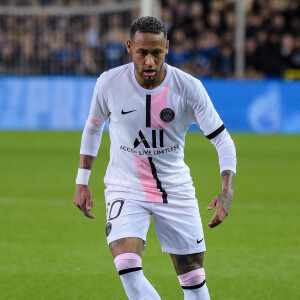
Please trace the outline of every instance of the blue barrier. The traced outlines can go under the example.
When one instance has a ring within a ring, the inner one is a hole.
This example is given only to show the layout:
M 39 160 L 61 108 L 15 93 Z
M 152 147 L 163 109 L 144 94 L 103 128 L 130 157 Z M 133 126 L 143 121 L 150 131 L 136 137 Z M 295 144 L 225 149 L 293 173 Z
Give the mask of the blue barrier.
M 0 77 L 0 130 L 82 130 L 87 117 L 96 78 L 92 77 Z M 202 81 L 227 128 L 232 132 L 281 133 L 295 134 L 300 132 L 300 82 L 291 82 L 275 80 L 249 81 L 221 80 L 204 80 Z M 196 126 L 190 128 L 195 131 Z
M 282 81 L 277 80 L 247 81 L 235 81 L 207 81 L 203 82 L 217 110 L 220 114 L 225 124 L 231 131 L 240 132 L 275 133 L 300 133 L 300 82 Z

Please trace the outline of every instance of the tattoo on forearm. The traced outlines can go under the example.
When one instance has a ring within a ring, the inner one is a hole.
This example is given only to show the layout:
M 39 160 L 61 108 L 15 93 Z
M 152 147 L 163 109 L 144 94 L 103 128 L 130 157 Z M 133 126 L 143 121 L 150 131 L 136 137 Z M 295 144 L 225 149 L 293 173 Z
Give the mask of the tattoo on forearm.
M 222 180 L 223 190 L 228 188 L 232 190 L 233 190 L 234 181 L 235 175 L 235 173 L 231 171 L 226 170 L 221 173 Z
M 221 173 L 222 178 L 225 177 L 229 177 L 230 176 L 230 172 L 226 170 Z
M 223 192 L 229 192 L 229 193 L 233 192 L 233 188 L 235 175 L 234 172 L 226 170 L 221 173 L 222 181 Z
M 91 170 L 92 167 L 95 160 L 95 157 L 93 156 L 85 155 L 81 155 L 80 160 L 80 166 L 78 167 L 85 169 Z
M 221 173 L 222 181 L 222 188 L 223 186 L 222 193 L 218 196 L 218 200 L 222 205 L 227 214 L 228 214 L 231 205 L 231 201 L 233 196 L 233 188 L 235 175 L 234 172 L 227 170 L 226 170 Z

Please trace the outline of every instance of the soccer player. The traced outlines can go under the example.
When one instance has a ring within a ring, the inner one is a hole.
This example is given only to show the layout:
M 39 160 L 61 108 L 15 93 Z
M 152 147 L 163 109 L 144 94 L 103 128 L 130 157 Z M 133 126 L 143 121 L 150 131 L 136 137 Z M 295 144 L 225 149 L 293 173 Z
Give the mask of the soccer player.
M 233 196 L 233 187 L 236 168 L 236 153 L 234 144 L 222 121 L 215 110 L 207 93 L 200 81 L 176 68 L 164 63 L 165 56 L 170 48 L 164 24 L 154 17 L 143 17 L 133 22 L 127 46 L 128 53 L 132 55 L 133 62 L 104 72 L 97 81 L 92 100 L 90 112 L 82 137 L 74 203 L 88 218 L 95 218 L 90 212 L 93 205 L 88 182 L 92 167 L 99 148 L 105 120 L 109 119 L 109 129 L 111 144 L 109 162 L 104 180 L 106 187 L 105 193 L 107 218 L 106 227 L 107 241 L 126 293 L 129 299 L 160 299 L 159 295 L 143 274 L 142 265 L 142 251 L 145 247 L 147 233 L 152 215 L 156 232 L 163 252 L 170 254 L 184 294 L 184 299 L 210 299 L 205 277 L 203 262 L 205 247 L 204 235 L 195 192 L 189 169 L 184 162 L 184 139 L 190 125 L 195 122 L 215 147 L 218 153 L 222 184 L 222 192 L 213 199 L 207 209 L 217 208 L 208 226 L 212 228 L 220 224 L 228 214 Z

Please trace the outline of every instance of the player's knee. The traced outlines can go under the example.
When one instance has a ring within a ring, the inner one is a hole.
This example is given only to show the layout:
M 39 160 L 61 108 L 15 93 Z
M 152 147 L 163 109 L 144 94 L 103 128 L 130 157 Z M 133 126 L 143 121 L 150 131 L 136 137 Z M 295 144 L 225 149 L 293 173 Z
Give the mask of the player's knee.
M 114 262 L 116 266 L 118 272 L 120 276 L 124 274 L 125 274 L 137 271 L 142 270 L 142 260 L 140 256 L 134 253 L 124 253 L 115 257 Z
M 205 283 L 206 281 L 205 272 L 204 268 L 200 268 L 178 276 L 179 281 L 182 288 L 185 289 L 196 289 L 202 287 Z

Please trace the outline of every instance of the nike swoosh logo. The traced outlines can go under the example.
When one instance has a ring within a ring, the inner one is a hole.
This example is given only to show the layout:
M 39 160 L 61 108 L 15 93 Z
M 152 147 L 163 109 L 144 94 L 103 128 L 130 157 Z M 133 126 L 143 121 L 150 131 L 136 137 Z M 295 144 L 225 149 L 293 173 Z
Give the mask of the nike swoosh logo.
M 197 244 L 201 243 L 204 238 L 203 238 L 199 241 L 197 238 Z
M 122 115 L 127 114 L 138 110 L 125 111 L 124 112 L 122 108 L 121 114 L 124 114 Z

